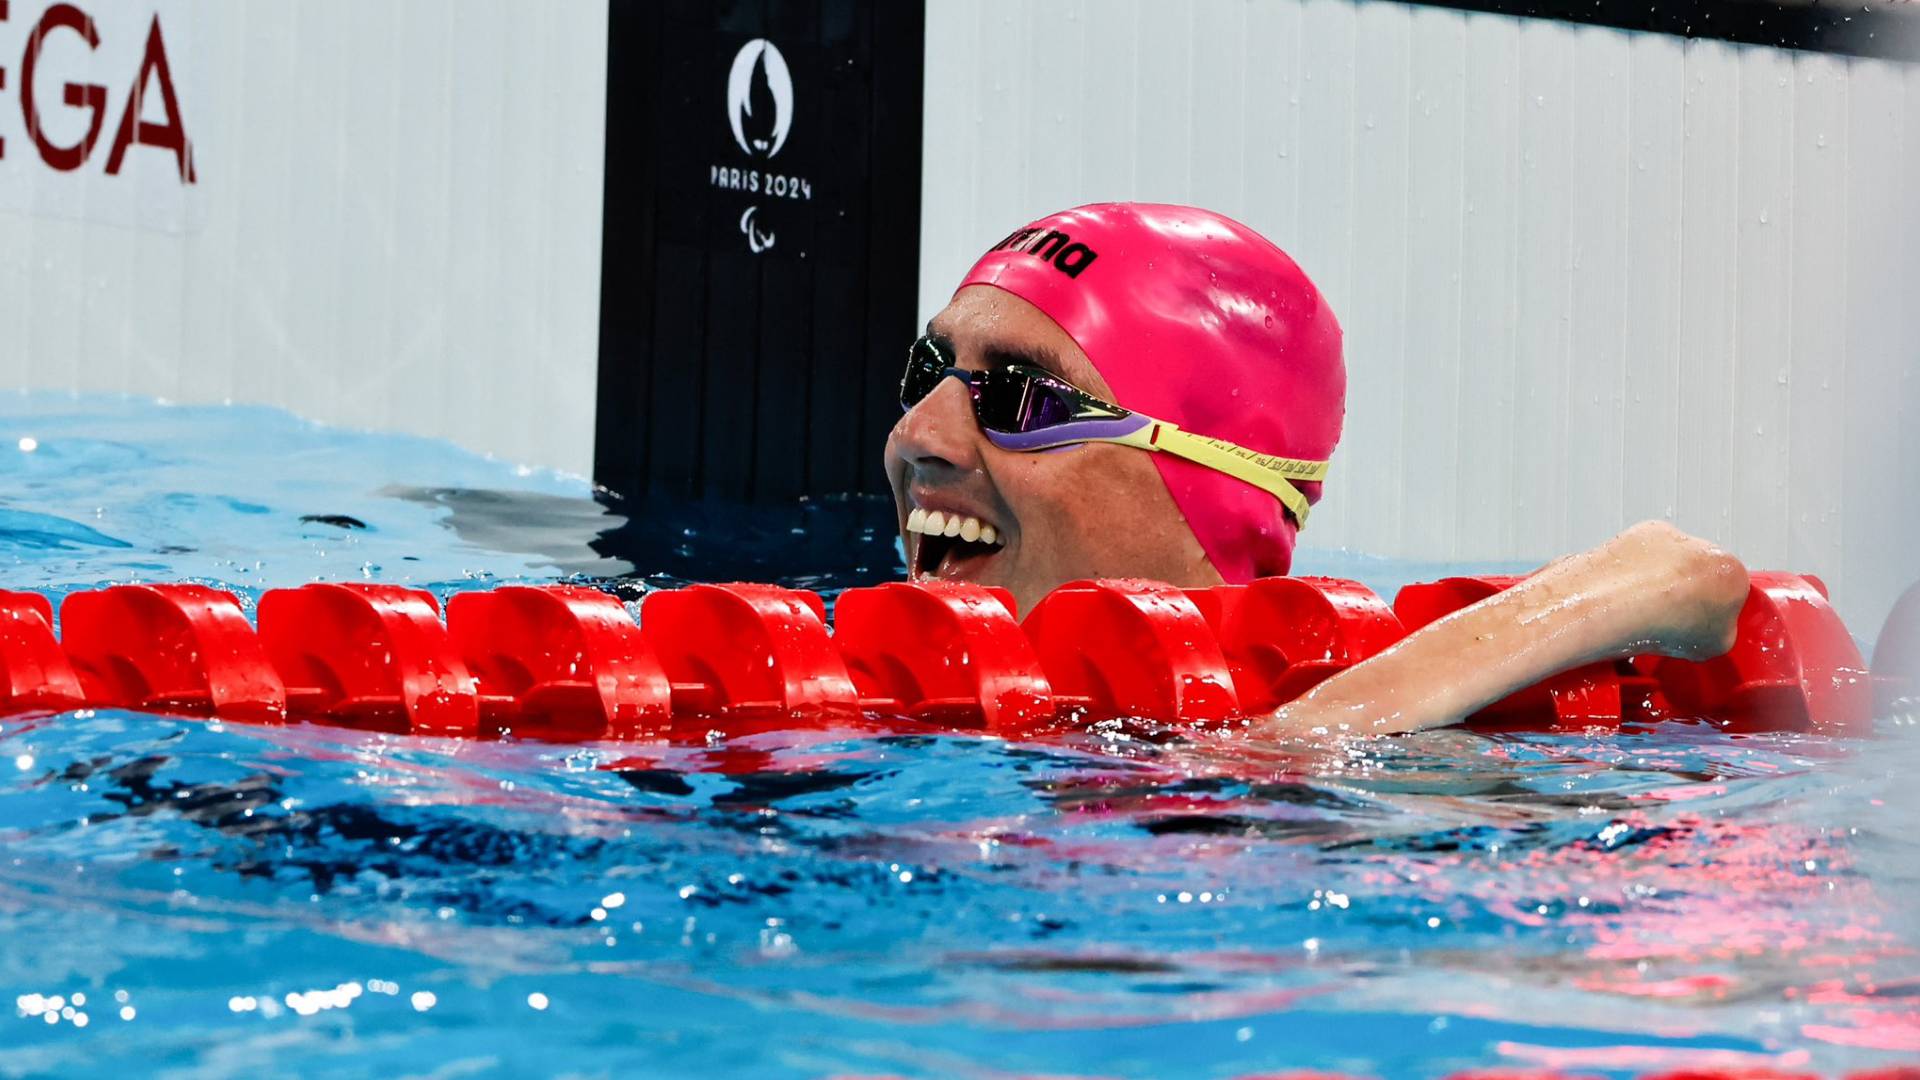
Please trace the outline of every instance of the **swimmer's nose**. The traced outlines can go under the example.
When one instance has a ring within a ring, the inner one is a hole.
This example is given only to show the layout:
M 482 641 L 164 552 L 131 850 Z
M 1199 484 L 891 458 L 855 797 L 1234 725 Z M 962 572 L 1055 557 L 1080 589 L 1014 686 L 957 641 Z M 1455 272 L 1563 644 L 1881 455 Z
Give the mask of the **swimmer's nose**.
M 889 437 L 889 450 L 918 471 L 935 472 L 945 468 L 970 469 L 978 467 L 983 438 L 974 415 L 970 390 L 959 378 L 948 378 L 902 416 Z

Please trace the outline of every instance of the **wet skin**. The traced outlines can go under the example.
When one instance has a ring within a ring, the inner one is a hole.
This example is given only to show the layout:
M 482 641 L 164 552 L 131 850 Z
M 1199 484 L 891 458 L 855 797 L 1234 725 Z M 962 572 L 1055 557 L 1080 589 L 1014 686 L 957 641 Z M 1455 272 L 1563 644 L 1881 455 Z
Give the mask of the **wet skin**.
M 1004 451 L 989 443 L 973 415 L 969 391 L 958 379 L 948 379 L 898 420 L 886 444 L 885 461 L 912 576 L 971 581 L 1011 589 L 1022 614 L 1060 584 L 1093 577 L 1146 577 L 1190 588 L 1222 583 L 1144 450 L 1097 443 L 1038 453 Z M 1035 306 L 998 288 L 978 285 L 963 288 L 929 324 L 930 333 L 948 342 L 957 367 L 976 371 L 1013 361 L 1034 364 L 1107 401 L 1115 400 L 1111 389 L 1071 337 Z M 977 518 L 998 532 L 998 550 L 976 544 L 932 543 L 906 526 L 915 508 Z
M 1385 734 L 1456 722 L 1478 709 L 1561 671 L 1607 658 L 1653 653 L 1699 659 L 1730 649 L 1749 583 L 1744 565 L 1724 551 L 1661 522 L 1645 522 L 1591 550 L 1559 560 L 1515 587 L 1411 634 L 1394 647 L 1330 679 L 1250 728 L 1265 737 Z M 1098 577 L 1142 577 L 1191 588 L 1222 584 L 1145 451 L 1103 443 L 1034 454 L 1000 450 L 987 441 L 974 416 L 967 387 L 949 378 L 898 420 L 884 453 L 911 574 L 1008 587 L 1023 614 L 1055 587 L 1070 581 Z M 1036 307 L 991 285 L 964 287 L 929 325 L 961 369 L 978 370 L 1012 361 L 1037 365 L 1108 401 L 1113 392 L 1072 338 Z M 994 545 L 930 538 L 909 528 L 919 511 L 978 520 L 998 534 Z
M 1751 586 L 1746 568 L 1733 556 L 1664 522 L 1641 522 L 1594 549 L 1555 561 L 1518 585 L 1413 633 L 1384 652 L 1333 677 L 1254 726 L 1255 734 L 1272 737 L 1387 734 L 1452 723 L 1554 674 L 1598 661 L 1652 653 L 1695 660 L 1721 655 L 1734 645 L 1738 616 Z

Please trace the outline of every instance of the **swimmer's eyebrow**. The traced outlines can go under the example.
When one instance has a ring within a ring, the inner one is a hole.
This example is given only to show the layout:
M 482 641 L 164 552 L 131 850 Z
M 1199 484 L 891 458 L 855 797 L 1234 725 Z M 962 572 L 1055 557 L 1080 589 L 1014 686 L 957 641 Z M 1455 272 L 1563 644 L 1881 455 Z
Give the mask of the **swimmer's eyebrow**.
M 1059 378 L 1065 379 L 1057 356 L 1049 350 L 1027 346 L 996 343 L 988 343 L 981 351 L 981 358 L 988 371 L 1016 364 L 1039 368 Z M 946 356 L 958 358 L 959 350 L 950 337 L 935 330 L 930 321 L 926 328 L 926 335 Z
M 983 350 L 983 359 L 989 369 L 997 369 L 1014 364 L 1036 367 L 1057 377 L 1062 377 L 1058 359 L 1050 350 L 1019 346 L 1012 346 L 995 343 L 987 345 Z

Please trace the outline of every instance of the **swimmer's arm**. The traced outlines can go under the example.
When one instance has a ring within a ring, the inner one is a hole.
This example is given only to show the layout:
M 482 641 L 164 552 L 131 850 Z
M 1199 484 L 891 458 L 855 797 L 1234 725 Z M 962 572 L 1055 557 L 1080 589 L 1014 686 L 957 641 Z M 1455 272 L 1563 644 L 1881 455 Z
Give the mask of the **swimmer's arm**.
M 1323 731 L 1381 735 L 1455 723 L 1507 695 L 1569 669 L 1601 660 L 1653 653 L 1695 659 L 1721 655 L 1733 645 L 1737 617 L 1750 589 L 1746 570 L 1737 559 L 1664 523 L 1650 522 L 1635 526 L 1597 548 L 1551 564 L 1518 585 L 1417 631 L 1382 653 L 1330 679 L 1255 726 L 1255 734 L 1302 737 Z

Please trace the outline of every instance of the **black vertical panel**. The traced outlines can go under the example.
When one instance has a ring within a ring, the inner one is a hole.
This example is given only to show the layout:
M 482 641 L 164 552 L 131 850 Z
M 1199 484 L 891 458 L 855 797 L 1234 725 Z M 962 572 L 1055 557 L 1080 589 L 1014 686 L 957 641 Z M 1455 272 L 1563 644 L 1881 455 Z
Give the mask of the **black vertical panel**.
M 709 260 L 704 381 L 702 395 L 701 494 L 744 501 L 751 490 L 756 393 L 758 388 L 758 313 L 761 293 L 758 260 L 745 252 L 715 251 Z
M 624 137 L 635 125 L 650 126 L 655 112 L 653 71 L 659 38 L 648 25 L 654 14 L 650 6 L 616 3 L 609 10 L 609 49 L 606 120 L 607 132 L 603 220 L 605 236 L 621 238 L 621 249 L 603 251 L 600 332 L 601 363 L 597 391 L 594 474 L 599 482 L 617 491 L 634 492 L 643 487 L 648 470 L 647 445 L 640 420 L 649 414 L 647 369 L 643 364 L 606 362 L 608 357 L 642 357 L 652 353 L 652 305 L 655 295 L 652 172 L 647 166 L 648 138 Z
M 821 313 L 812 326 L 811 376 L 807 418 L 809 434 L 808 490 L 817 492 L 872 490 L 866 472 L 880 456 L 880 444 L 870 441 L 864 418 L 868 291 L 868 245 L 873 215 L 843 208 L 815 219 L 813 255 L 816 265 L 814 306 Z M 825 136 L 846 157 L 868 163 L 852 202 L 867 199 L 870 178 L 887 167 L 872 156 L 872 118 L 865 102 L 879 91 L 873 84 L 872 21 L 859 4 L 846 0 L 827 0 L 822 7 L 822 40 L 831 53 L 831 64 L 845 76 L 830 83 L 821 101 Z
M 812 322 L 815 318 L 813 273 L 768 275 L 763 284 L 759 347 L 761 362 L 754 423 L 755 431 L 752 496 L 758 499 L 789 499 L 807 493 L 807 461 L 811 452 L 807 406 Z
M 647 352 L 650 410 L 623 420 L 602 415 L 597 426 L 596 443 L 602 439 L 610 423 L 633 425 L 647 448 L 645 477 L 633 488 L 612 488 L 625 494 L 654 491 L 688 498 L 698 493 L 703 369 L 700 359 L 705 350 L 706 253 L 701 247 L 685 243 L 663 243 L 654 256 L 663 269 L 657 276 L 657 317 Z M 597 474 L 596 481 L 611 488 L 612 484 Z
M 877 467 L 882 444 L 869 441 L 860 419 L 864 395 L 866 332 L 864 311 L 834 307 L 862 285 L 857 272 L 845 267 L 823 265 L 815 281 L 815 308 L 818 313 L 812 329 L 813 363 L 807 417 L 811 453 L 808 466 L 807 488 L 815 493 L 871 490 L 864 470 Z M 864 229 L 849 228 L 852 243 L 864 242 Z
M 705 72 L 702 57 L 673 46 L 680 20 L 701 15 L 700 6 L 614 3 L 609 12 L 647 12 L 625 23 L 625 31 L 644 35 L 631 51 L 643 68 L 637 77 L 649 82 L 645 114 L 629 115 L 618 130 L 609 123 L 608 146 L 631 143 L 622 161 L 641 170 L 630 193 L 609 170 L 608 199 L 645 198 L 653 232 L 635 240 L 615 234 L 610 220 L 603 243 L 602 267 L 628 261 L 651 266 L 652 295 L 644 299 L 653 313 L 645 350 L 616 355 L 601 343 L 601 381 L 624 371 L 639 371 L 648 386 L 646 410 L 626 417 L 598 417 L 596 443 L 610 427 L 630 426 L 646 450 L 633 487 L 618 487 L 598 472 L 595 481 L 626 494 L 650 492 L 686 497 L 699 493 L 703 422 L 703 359 L 707 350 L 705 310 L 710 281 L 705 193 L 673 181 L 694 163 L 685 148 L 692 105 L 691 81 Z M 610 68 L 628 52 L 617 37 L 610 44 Z
M 689 38 L 700 34 L 707 29 L 717 29 L 729 34 L 745 37 L 758 36 L 764 31 L 770 0 L 713 0 L 709 14 L 697 0 L 676 0 L 674 7 L 678 16 L 676 28 Z
M 869 238 L 869 282 L 862 424 L 862 445 L 874 448 L 873 461 L 860 467 L 861 491 L 886 491 L 885 476 L 878 462 L 879 449 L 898 415 L 897 385 L 904 351 L 913 338 L 920 248 L 921 127 L 925 34 L 925 4 L 882 4 L 872 21 L 875 57 L 913 56 L 913 64 L 876 63 L 873 70 L 872 171 L 869 176 L 868 198 L 873 226 Z
M 596 480 L 616 490 L 770 501 L 801 495 L 883 490 L 879 450 L 892 418 L 899 357 L 910 337 L 917 289 L 923 5 L 882 0 L 670 0 L 657 4 L 615 0 L 610 11 L 607 180 Z
M 820 25 L 819 14 L 820 0 L 762 0 L 764 15 L 762 24 L 755 32 L 778 43 L 782 41 L 796 41 L 819 45 Z
M 757 501 L 788 500 L 807 493 L 806 464 L 811 452 L 807 420 L 808 384 L 811 377 L 810 330 L 815 317 L 813 287 L 820 257 L 815 244 L 814 214 L 782 214 L 779 243 L 802 254 L 792 261 L 759 259 L 761 286 L 757 335 L 757 383 L 753 418 L 754 438 L 749 495 Z M 822 51 L 818 0 L 769 2 L 763 34 L 772 42 L 800 42 L 786 56 L 797 81 L 794 124 L 791 147 L 816 146 L 839 150 L 828 134 L 829 102 L 843 78 L 835 58 Z M 829 170 L 811 169 L 816 197 L 831 205 L 836 195 Z M 812 77 L 802 76 L 803 65 Z

